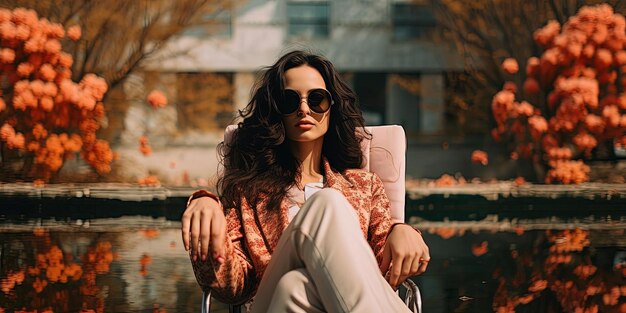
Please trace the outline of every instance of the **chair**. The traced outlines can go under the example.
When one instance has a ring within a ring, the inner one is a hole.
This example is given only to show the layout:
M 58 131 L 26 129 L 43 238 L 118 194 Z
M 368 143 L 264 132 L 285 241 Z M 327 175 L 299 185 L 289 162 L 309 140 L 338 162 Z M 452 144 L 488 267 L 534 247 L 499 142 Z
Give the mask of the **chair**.
M 364 140 L 362 143 L 362 148 L 364 155 L 364 160 L 363 169 L 376 173 L 381 179 L 384 185 L 385 191 L 391 203 L 391 213 L 393 222 L 404 222 L 405 186 L 405 170 L 406 162 L 405 158 L 406 148 L 406 138 L 404 130 L 401 126 L 395 125 L 390 125 L 386 126 L 373 126 L 365 128 L 372 134 L 371 140 Z M 421 312 L 421 295 L 419 289 L 415 283 L 408 278 L 402 285 L 406 290 L 405 302 L 409 308 L 415 313 Z M 203 293 L 202 301 L 202 313 L 209 313 L 210 309 L 210 290 Z M 232 139 L 233 134 L 237 127 L 236 125 L 230 125 L 225 129 L 224 139 L 225 143 L 229 143 Z M 235 306 L 231 305 L 229 309 L 230 313 L 238 313 L 242 312 L 242 306 Z

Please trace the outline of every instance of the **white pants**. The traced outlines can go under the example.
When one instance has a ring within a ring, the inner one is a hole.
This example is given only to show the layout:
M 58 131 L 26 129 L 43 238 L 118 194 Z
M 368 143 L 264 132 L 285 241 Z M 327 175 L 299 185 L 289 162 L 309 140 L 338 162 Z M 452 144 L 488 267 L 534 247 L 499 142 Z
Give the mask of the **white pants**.
M 382 276 L 373 252 L 362 234 L 355 211 L 342 194 L 334 189 L 327 188 L 317 192 L 306 202 L 282 235 L 278 243 L 262 279 L 252 307 L 252 313 L 309 312 L 376 312 L 410 312 L 399 297 Z

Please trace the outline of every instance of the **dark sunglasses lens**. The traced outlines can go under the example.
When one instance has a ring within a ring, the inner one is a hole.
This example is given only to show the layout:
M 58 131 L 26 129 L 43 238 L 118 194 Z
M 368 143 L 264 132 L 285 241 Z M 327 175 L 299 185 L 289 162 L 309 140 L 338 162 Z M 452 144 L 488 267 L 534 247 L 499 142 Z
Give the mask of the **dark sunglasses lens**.
M 300 97 L 295 91 L 291 90 L 285 90 L 284 92 L 284 96 L 283 101 L 279 103 L 279 107 L 278 108 L 281 114 L 290 114 L 296 111 L 298 108 L 300 104 Z
M 330 97 L 326 91 L 321 89 L 317 89 L 311 91 L 308 96 L 307 102 L 311 110 L 318 113 L 323 113 L 327 111 L 330 106 Z

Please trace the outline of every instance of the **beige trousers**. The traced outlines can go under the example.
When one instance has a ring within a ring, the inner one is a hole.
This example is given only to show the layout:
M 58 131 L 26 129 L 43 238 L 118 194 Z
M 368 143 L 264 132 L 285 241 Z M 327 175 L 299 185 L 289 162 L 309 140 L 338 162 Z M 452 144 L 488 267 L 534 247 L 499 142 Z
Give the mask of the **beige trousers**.
M 252 307 L 252 313 L 309 312 L 370 312 L 374 313 L 387 312 L 410 312 L 399 297 L 381 275 L 375 256 L 362 234 L 356 213 L 344 196 L 337 190 L 326 188 L 318 192 L 308 199 L 282 235 L 278 243 L 262 279 Z

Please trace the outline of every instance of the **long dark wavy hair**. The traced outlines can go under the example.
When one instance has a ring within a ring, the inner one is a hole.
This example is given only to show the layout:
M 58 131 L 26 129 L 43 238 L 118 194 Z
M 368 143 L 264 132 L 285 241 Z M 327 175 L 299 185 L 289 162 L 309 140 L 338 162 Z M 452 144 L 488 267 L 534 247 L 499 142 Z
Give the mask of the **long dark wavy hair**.
M 363 162 L 363 157 L 360 144 L 365 137 L 371 135 L 363 131 L 364 121 L 361 112 L 356 103 L 356 95 L 341 78 L 330 61 L 321 56 L 303 51 L 293 51 L 284 55 L 273 65 L 264 69 L 253 86 L 250 103 L 238 114 L 244 119 L 239 124 L 231 143 L 226 147 L 223 141 L 218 148 L 224 167 L 224 172 L 217 182 L 217 187 L 225 208 L 239 208 L 243 199 L 254 207 L 262 197 L 268 197 L 267 209 L 278 209 L 283 198 L 300 177 L 298 161 L 292 155 L 281 116 L 277 109 L 277 102 L 281 101 L 285 84 L 285 72 L 289 69 L 305 65 L 315 68 L 321 75 L 335 103 L 331 108 L 328 132 L 324 136 L 322 153 L 334 171 L 341 172 L 347 169 L 360 168 Z

